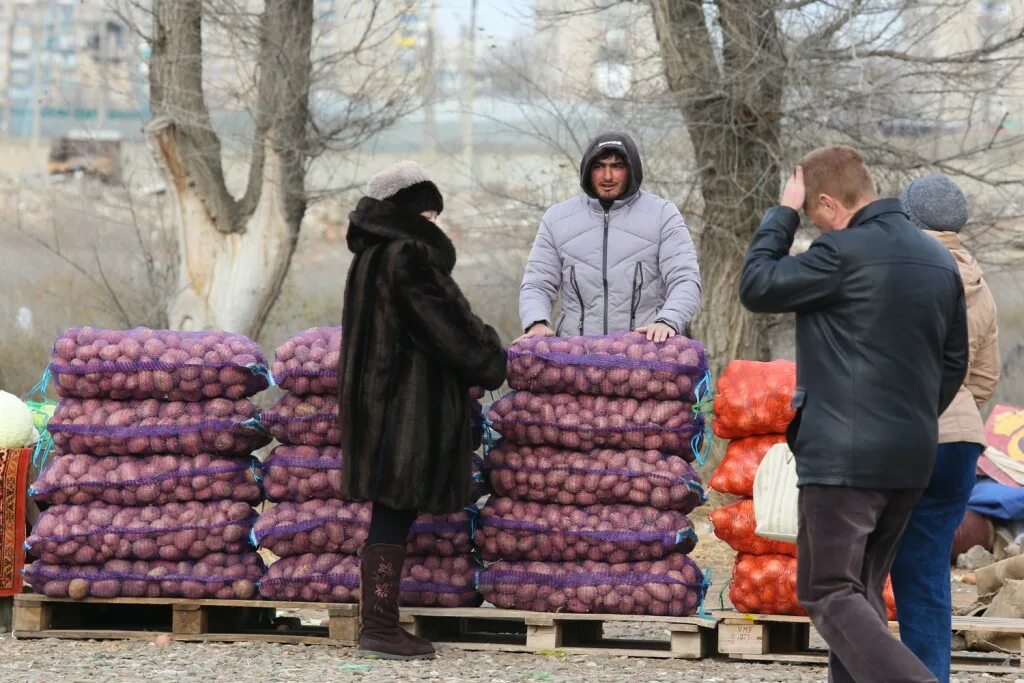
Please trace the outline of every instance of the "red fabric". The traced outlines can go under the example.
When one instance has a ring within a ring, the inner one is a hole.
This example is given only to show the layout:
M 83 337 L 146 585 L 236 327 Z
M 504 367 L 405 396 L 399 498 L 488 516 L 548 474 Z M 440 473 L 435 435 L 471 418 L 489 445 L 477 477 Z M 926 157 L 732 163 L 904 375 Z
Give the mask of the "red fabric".
M 26 527 L 25 521 L 27 481 L 29 465 L 32 457 L 32 448 L 6 450 L 0 449 L 0 529 L 2 533 L 0 547 L 0 597 L 6 597 L 21 593 L 23 584 L 22 570 L 25 558 L 24 546 Z

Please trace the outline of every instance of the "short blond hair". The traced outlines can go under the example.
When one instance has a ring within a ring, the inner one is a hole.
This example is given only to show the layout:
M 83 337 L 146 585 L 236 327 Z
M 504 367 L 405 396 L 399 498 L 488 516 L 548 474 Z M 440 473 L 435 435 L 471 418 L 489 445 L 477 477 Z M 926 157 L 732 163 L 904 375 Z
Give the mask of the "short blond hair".
M 809 153 L 799 162 L 802 167 L 806 193 L 805 208 L 812 205 L 821 194 L 826 194 L 840 201 L 849 210 L 867 201 L 873 200 L 876 194 L 873 181 L 860 153 L 852 147 L 841 145 L 834 145 L 815 149 Z

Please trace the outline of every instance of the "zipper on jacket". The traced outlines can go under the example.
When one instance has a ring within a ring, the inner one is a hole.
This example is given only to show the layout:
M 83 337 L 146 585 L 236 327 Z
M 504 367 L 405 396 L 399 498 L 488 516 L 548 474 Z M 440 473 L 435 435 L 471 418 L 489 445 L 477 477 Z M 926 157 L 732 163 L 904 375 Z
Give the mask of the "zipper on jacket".
M 584 331 L 585 310 L 583 298 L 578 285 L 576 277 L 575 264 L 570 269 L 570 281 L 579 302 L 580 308 L 579 331 L 579 335 L 583 337 Z
M 638 262 L 635 268 L 633 283 L 630 322 L 629 329 L 632 331 L 635 327 L 635 321 L 643 285 L 643 275 L 642 264 Z
M 609 308 L 608 291 L 609 287 L 607 270 L 608 266 L 609 215 L 609 210 L 605 209 L 604 214 L 603 260 L 602 270 L 604 297 L 604 313 L 603 334 L 608 335 L 608 316 Z

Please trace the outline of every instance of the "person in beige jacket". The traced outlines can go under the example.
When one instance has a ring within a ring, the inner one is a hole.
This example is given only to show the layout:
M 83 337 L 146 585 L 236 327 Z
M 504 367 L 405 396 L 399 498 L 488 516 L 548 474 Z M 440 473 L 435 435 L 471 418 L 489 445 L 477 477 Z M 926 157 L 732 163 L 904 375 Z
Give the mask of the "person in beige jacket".
M 960 188 L 946 175 L 932 174 L 912 181 L 901 193 L 901 205 L 913 223 L 946 247 L 956 260 L 964 287 L 968 321 L 969 351 L 967 375 L 955 398 L 938 420 L 939 443 L 936 461 L 929 485 L 915 508 L 901 542 L 891 571 L 902 641 L 928 667 L 940 682 L 949 681 L 951 620 L 952 608 L 949 558 L 955 531 L 962 520 L 976 479 L 977 460 L 985 448 L 986 436 L 980 409 L 994 395 L 999 379 L 999 359 L 996 304 L 976 260 L 962 245 L 959 232 L 968 220 L 968 204 Z

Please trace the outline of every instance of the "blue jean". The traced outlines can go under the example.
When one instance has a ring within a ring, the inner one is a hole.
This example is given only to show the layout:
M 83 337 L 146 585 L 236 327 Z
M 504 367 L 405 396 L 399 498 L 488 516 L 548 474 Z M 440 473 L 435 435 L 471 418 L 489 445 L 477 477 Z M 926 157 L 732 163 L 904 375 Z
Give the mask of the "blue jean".
M 949 681 L 950 669 L 952 601 L 951 597 L 950 556 L 954 534 L 964 516 L 966 505 L 976 482 L 976 466 L 983 447 L 975 443 L 957 442 L 939 445 L 934 470 L 927 489 L 917 504 L 902 538 L 891 572 L 902 641 L 925 665 L 941 683 Z

